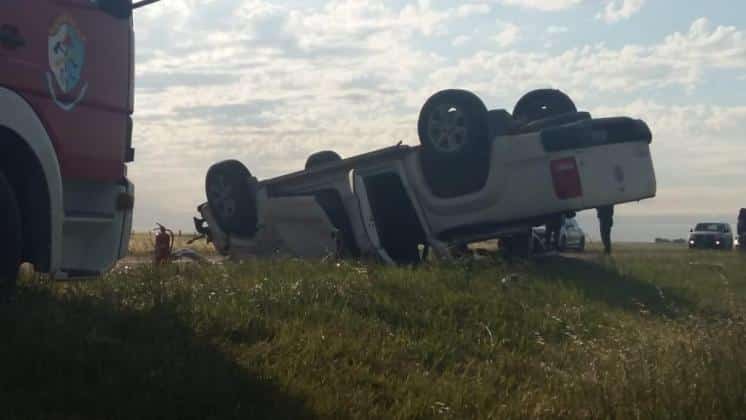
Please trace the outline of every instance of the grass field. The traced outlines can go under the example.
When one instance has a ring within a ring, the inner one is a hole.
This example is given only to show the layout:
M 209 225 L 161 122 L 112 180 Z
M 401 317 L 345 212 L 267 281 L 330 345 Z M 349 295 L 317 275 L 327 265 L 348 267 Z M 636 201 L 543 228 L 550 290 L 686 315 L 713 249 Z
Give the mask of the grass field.
M 137 232 L 131 236 L 129 250 L 129 255 L 134 258 L 152 258 L 155 238 L 154 233 Z M 199 240 L 189 245 L 188 241 L 194 237 L 194 233 L 185 233 L 182 235 L 176 235 L 174 238 L 174 249 L 186 248 L 190 248 L 205 256 L 209 256 L 216 255 L 214 247 L 203 240 Z
M 22 281 L 17 304 L 0 308 L 0 331 L 5 332 L 0 352 L 0 419 L 213 418 L 361 418 L 384 419 L 407 418 L 683 418 L 746 418 L 746 253 L 692 252 L 677 247 L 630 245 L 619 248 L 614 256 L 606 259 L 592 250 L 583 259 L 558 257 L 508 263 L 499 258 L 407 269 L 342 262 L 264 261 L 208 266 L 124 267 L 98 280 L 54 283 L 27 278 Z

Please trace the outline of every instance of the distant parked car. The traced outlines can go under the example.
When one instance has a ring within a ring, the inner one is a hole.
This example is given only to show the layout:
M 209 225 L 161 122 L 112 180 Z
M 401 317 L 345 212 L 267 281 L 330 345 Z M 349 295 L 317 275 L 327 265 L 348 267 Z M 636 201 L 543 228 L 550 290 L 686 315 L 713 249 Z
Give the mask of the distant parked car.
M 586 235 L 579 225 L 576 219 L 572 218 L 567 218 L 560 231 L 558 245 L 559 251 L 565 251 L 571 249 L 581 252 L 585 250 Z M 545 226 L 534 228 L 534 232 L 537 237 L 545 238 Z M 546 248 L 545 244 L 542 245 Z
M 710 223 L 699 223 L 691 231 L 689 239 L 689 249 L 701 248 L 724 249 L 729 250 L 733 249 L 734 243 L 734 236 L 731 227 L 728 223 L 716 222 Z

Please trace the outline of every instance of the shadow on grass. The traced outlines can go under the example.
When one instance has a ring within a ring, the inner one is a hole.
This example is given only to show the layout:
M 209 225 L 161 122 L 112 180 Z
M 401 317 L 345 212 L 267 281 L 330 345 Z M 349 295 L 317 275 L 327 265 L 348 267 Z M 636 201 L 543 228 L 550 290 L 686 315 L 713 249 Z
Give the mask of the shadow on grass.
M 591 260 L 559 256 L 554 256 L 537 259 L 536 266 L 542 278 L 555 280 L 559 280 L 580 290 L 589 298 L 603 302 L 613 307 L 637 312 L 644 310 L 656 315 L 674 318 L 696 310 L 696 305 L 675 290 L 660 288 L 653 284 L 628 274 L 622 274 L 612 267 L 602 265 Z
M 58 298 L 42 288 L 20 287 L 17 303 L 0 307 L 0 329 L 2 336 L 0 347 L 0 418 L 7 419 L 139 419 L 156 418 L 160 419 L 285 418 L 297 419 L 314 417 L 304 408 L 304 402 L 286 394 L 268 378 L 256 375 L 235 363 L 211 346 L 195 337 L 170 308 L 162 307 L 149 312 L 138 313 L 115 310 L 101 301 Z

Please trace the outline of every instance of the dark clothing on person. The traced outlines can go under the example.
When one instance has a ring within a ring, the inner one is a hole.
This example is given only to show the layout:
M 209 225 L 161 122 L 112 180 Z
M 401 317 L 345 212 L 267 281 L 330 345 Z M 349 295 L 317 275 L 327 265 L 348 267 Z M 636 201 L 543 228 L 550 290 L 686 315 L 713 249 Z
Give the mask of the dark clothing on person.
M 607 255 L 611 253 L 611 230 L 613 225 L 614 205 L 610 205 L 608 206 L 604 206 L 597 208 L 597 216 L 599 220 L 601 239 L 603 243 L 604 247 L 604 251 Z
M 554 217 L 546 224 L 545 231 L 545 241 L 547 248 L 552 249 L 556 249 L 558 248 L 560 232 L 563 225 L 565 221 L 564 215 L 559 215 Z
M 739 212 L 737 228 L 737 233 L 741 236 L 746 236 L 746 208 L 742 208 Z

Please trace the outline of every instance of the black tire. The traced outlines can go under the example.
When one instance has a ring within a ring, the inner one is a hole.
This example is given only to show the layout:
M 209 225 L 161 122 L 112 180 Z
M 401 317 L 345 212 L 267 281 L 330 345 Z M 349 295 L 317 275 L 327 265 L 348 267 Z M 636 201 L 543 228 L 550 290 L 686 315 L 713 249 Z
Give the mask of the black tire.
M 488 143 L 488 112 L 486 107 L 479 97 L 471 92 L 463 90 L 451 89 L 438 92 L 430 97 L 423 106 L 420 112 L 418 122 L 418 132 L 420 141 L 427 154 L 445 159 L 460 158 L 483 150 Z
M 489 135 L 488 112 L 483 102 L 473 93 L 462 90 L 443 90 L 431 96 L 423 106 L 419 115 L 418 126 L 419 138 L 423 148 L 420 158 L 423 173 L 430 189 L 433 194 L 442 198 L 456 197 L 478 191 L 483 188 L 489 173 Z M 448 147 L 438 144 L 439 134 L 449 133 Z M 450 130 L 458 130 L 460 135 L 452 135 Z M 444 123 L 438 130 L 438 120 Z M 446 124 L 445 120 L 454 119 Z
M 326 150 L 315 153 L 309 156 L 305 164 L 305 170 L 307 170 L 318 167 L 323 165 L 342 160 L 341 156 L 337 153 L 330 150 Z
M 573 101 L 564 93 L 559 90 L 551 89 L 539 89 L 530 92 L 521 97 L 514 107 L 513 118 L 524 124 L 548 118 L 570 113 L 576 113 L 577 109 Z
M 22 223 L 21 215 L 17 199 L 14 190 L 2 172 L 0 172 L 0 236 L 4 244 L 0 253 L 0 301 L 4 301 L 12 297 L 15 292 L 17 278 L 22 256 L 22 233 L 21 229 Z
M 256 198 L 257 188 L 257 181 L 243 164 L 236 160 L 227 160 L 212 165 L 207 173 L 205 186 L 208 203 L 219 226 L 224 232 L 251 237 L 256 233 L 258 224 Z

